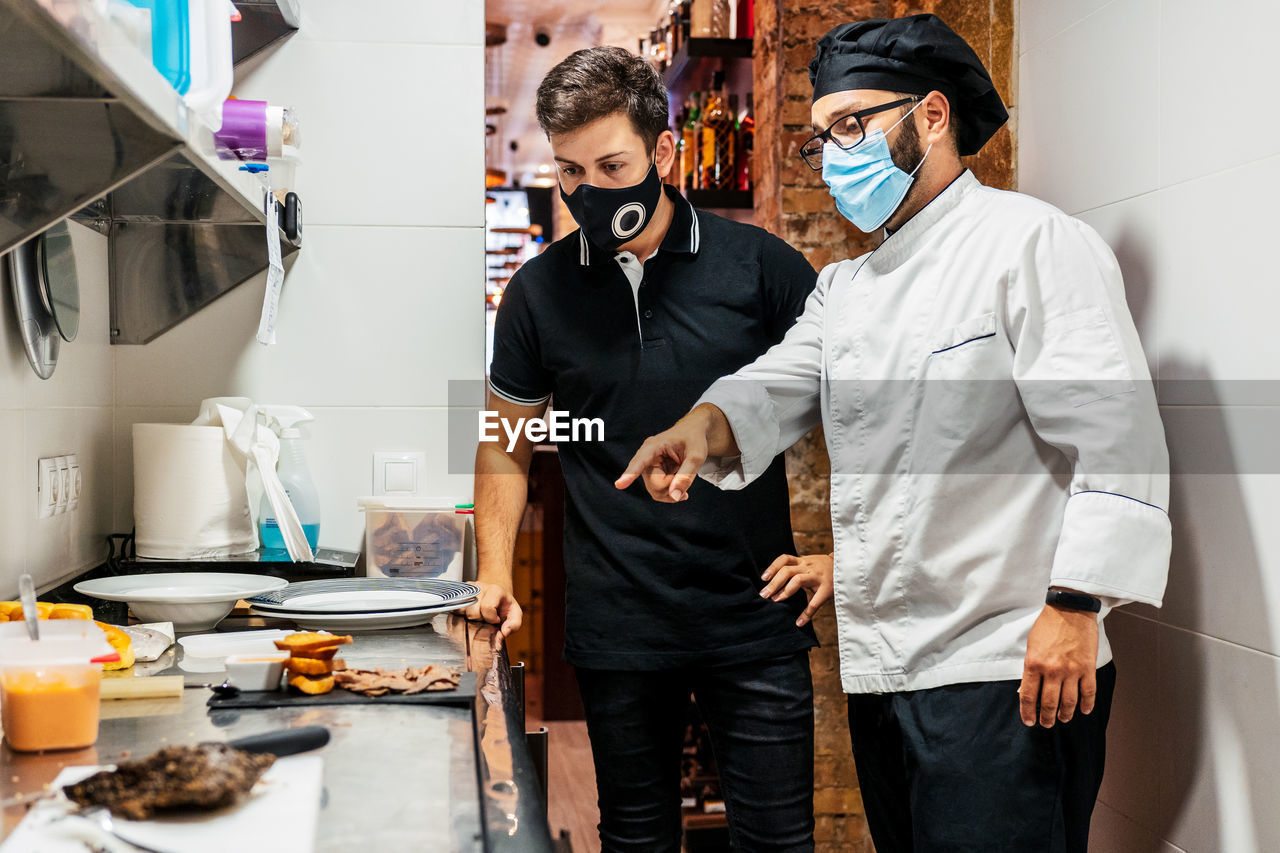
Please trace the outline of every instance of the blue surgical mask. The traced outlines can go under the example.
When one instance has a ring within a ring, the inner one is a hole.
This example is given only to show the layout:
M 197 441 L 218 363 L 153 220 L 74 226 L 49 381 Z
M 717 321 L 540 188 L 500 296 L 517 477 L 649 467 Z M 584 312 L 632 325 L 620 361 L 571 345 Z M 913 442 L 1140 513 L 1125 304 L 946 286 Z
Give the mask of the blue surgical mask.
M 900 206 L 914 180 L 914 176 L 931 150 L 932 144 L 911 173 L 906 173 L 896 166 L 892 158 L 885 131 L 877 129 L 868 133 L 856 147 L 846 150 L 831 142 L 824 144 L 822 163 L 822 176 L 836 202 L 839 211 L 863 232 L 870 233 L 881 227 Z M 913 113 L 918 104 L 888 130 L 893 129 Z

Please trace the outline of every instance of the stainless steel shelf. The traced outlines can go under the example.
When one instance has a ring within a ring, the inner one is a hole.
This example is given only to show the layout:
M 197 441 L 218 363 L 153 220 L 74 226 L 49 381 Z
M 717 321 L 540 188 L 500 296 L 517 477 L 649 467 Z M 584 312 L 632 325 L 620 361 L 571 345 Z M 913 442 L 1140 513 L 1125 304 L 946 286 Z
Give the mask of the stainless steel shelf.
M 145 343 L 266 267 L 265 222 L 266 181 L 216 157 L 212 131 L 201 123 L 125 34 L 100 15 L 92 0 L 0 0 L 0 254 L 70 215 L 109 236 L 113 343 Z M 281 235 L 283 254 L 291 254 L 298 247 Z

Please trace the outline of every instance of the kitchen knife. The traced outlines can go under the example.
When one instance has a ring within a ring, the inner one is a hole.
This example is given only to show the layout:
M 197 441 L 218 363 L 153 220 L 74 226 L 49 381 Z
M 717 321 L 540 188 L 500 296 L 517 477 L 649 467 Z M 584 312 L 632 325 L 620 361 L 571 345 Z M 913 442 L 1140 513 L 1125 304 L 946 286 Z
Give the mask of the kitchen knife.
M 228 741 L 227 745 L 236 749 L 253 753 L 267 753 L 280 757 L 296 754 L 325 746 L 330 741 L 330 733 L 327 728 L 320 726 L 307 726 L 302 728 L 289 729 L 253 735 Z
M 330 730 L 321 726 L 307 726 L 299 728 L 281 730 L 253 735 L 228 741 L 227 746 L 247 752 L 271 754 L 280 757 L 297 754 L 325 746 L 330 740 Z M 0 801 L 0 809 L 31 803 L 56 796 L 61 789 L 45 789 L 14 796 Z

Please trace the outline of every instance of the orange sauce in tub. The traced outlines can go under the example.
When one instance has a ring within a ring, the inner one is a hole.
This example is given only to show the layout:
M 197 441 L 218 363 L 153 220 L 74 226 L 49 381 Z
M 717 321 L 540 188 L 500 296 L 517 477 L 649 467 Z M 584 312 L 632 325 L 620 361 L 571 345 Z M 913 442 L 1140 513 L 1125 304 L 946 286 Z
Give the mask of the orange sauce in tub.
M 11 748 L 18 751 L 82 748 L 93 744 L 97 739 L 99 720 L 99 693 L 100 673 L 93 668 L 72 667 L 65 670 L 9 670 L 0 681 L 0 719 L 5 739 Z

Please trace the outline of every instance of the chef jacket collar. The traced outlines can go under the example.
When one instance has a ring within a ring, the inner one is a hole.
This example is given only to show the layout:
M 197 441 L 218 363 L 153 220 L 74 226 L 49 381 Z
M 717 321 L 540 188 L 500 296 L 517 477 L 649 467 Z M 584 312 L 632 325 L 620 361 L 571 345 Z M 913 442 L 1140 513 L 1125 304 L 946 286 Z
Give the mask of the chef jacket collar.
M 960 204 L 965 197 L 982 185 L 970 170 L 966 170 L 931 201 L 894 232 L 888 233 L 886 238 L 875 251 L 870 260 L 877 271 L 885 271 L 894 268 L 909 257 L 921 244 L 930 230 Z
M 673 218 L 661 243 L 659 250 L 694 255 L 698 253 L 700 246 L 700 229 L 696 213 L 690 202 L 673 187 L 664 184 L 664 191 L 674 204 Z M 613 263 L 617 253 L 604 250 L 590 243 L 579 228 L 579 262 L 583 267 L 607 263 Z

